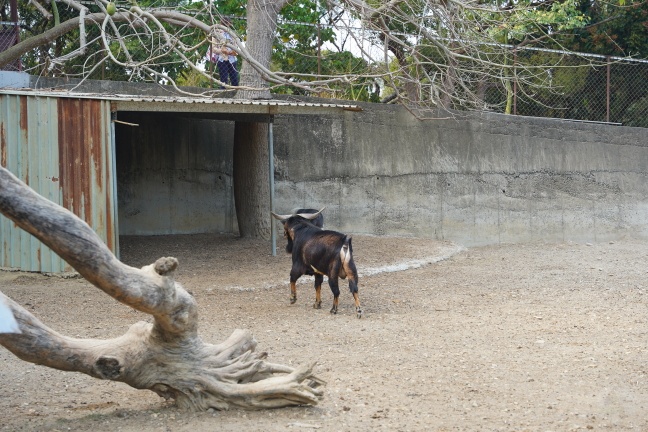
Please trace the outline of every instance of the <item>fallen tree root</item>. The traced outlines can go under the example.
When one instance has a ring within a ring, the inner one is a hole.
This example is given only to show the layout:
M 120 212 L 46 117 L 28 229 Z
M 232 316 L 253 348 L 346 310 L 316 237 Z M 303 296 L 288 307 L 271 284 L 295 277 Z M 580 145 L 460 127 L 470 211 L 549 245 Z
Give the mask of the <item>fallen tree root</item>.
M 25 361 L 67 371 L 77 371 L 97 378 L 123 382 L 137 389 L 148 389 L 167 399 L 173 399 L 179 407 L 195 410 L 241 408 L 258 409 L 317 404 L 323 393 L 319 387 L 325 382 L 313 375 L 314 363 L 296 368 L 268 363 L 264 352 L 255 352 L 257 342 L 247 330 L 236 330 L 228 339 L 217 345 L 204 343 L 197 333 L 198 314 L 195 299 L 173 277 L 179 261 L 171 257 L 160 258 L 153 264 L 137 269 L 121 263 L 88 225 L 72 213 L 40 196 L 4 168 L 0 166 L 0 212 L 40 240 L 63 258 L 91 283 L 122 303 L 153 316 L 154 323 L 139 322 L 133 325 L 122 337 L 106 340 L 69 338 L 50 329 L 17 303 L 0 293 L 0 299 L 5 301 L 15 316 L 21 333 L 0 334 L 0 344 Z

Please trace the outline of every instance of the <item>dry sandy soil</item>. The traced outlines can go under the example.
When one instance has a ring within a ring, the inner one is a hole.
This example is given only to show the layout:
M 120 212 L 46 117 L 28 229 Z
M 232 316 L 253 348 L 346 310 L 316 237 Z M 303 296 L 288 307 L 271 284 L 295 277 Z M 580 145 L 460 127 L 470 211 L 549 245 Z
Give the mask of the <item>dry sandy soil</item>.
M 365 315 L 361 320 L 355 317 L 352 299 L 344 283 L 338 316 L 330 315 L 331 291 L 323 291 L 323 310 L 313 310 L 312 278 L 306 276 L 298 288 L 298 302 L 290 306 L 288 282 L 290 259 L 281 251 L 274 258 L 267 243 L 224 236 L 199 235 L 145 238 L 122 238 L 122 261 L 140 267 L 162 256 L 177 256 L 181 264 L 177 277 L 199 302 L 201 337 L 212 344 L 224 340 L 237 328 L 250 329 L 271 362 L 295 365 L 317 361 L 316 373 L 327 382 L 324 397 L 318 406 L 259 411 L 182 412 L 150 391 L 25 363 L 0 347 L 0 430 L 51 431 L 374 431 L 569 431 L 573 430 L 648 431 L 647 280 L 648 244 L 631 240 L 590 244 L 547 244 L 501 245 L 466 249 L 450 243 L 422 239 L 354 236 L 355 259 L 360 273 L 360 293 Z M 86 338 L 107 338 L 123 334 L 132 323 L 150 318 L 116 302 L 80 278 L 49 277 L 37 274 L 0 272 L 0 289 L 60 333 Z

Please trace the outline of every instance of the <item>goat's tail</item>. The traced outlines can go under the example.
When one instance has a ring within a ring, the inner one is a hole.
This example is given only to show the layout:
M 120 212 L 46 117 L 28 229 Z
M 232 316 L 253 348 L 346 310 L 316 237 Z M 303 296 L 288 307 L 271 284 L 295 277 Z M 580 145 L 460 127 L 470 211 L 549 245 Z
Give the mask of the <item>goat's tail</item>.
M 346 269 L 349 263 L 352 259 L 352 248 L 351 244 L 352 236 L 345 236 L 344 240 L 343 245 L 340 251 L 340 256 L 343 267 Z
M 352 238 L 350 235 L 345 237 L 340 253 L 341 265 L 341 270 L 340 274 L 343 278 L 348 277 L 349 281 L 349 287 L 352 293 L 357 293 L 358 289 L 357 285 L 358 283 L 358 276 L 357 271 L 352 254 Z

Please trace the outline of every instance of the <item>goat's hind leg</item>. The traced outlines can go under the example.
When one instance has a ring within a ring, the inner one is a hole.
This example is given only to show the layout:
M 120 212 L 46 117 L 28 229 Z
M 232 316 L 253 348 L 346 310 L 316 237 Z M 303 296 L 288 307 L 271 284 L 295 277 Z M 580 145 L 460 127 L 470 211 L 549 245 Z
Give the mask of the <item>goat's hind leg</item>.
M 317 309 L 321 309 L 321 286 L 323 282 L 323 276 L 320 274 L 315 274 L 315 281 L 314 285 L 315 289 L 315 303 L 313 304 L 313 308 Z
M 361 318 L 362 316 L 362 310 L 360 305 L 360 301 L 359 299 L 357 282 L 353 279 L 349 278 L 349 288 L 352 294 L 354 299 L 357 317 L 357 318 Z
M 328 282 L 331 290 L 334 296 L 333 305 L 330 311 L 331 314 L 337 314 L 338 311 L 339 297 L 340 292 L 337 278 L 332 278 L 329 276 Z

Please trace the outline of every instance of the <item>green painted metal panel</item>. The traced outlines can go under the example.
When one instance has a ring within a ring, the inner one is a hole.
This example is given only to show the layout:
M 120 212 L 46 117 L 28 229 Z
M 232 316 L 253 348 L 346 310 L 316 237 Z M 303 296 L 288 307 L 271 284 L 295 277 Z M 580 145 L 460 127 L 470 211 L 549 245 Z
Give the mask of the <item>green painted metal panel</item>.
M 118 234 L 114 228 L 116 199 L 114 176 L 114 160 L 111 136 L 110 102 L 69 97 L 52 97 L 0 94 L 0 163 L 44 197 L 70 210 L 89 224 L 113 252 L 118 248 Z M 59 273 L 73 270 L 69 265 L 38 240 L 15 226 L 13 222 L 0 215 L 0 268 L 51 273 Z

